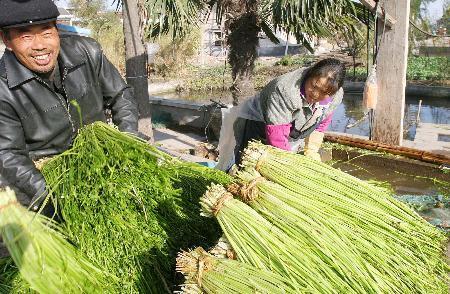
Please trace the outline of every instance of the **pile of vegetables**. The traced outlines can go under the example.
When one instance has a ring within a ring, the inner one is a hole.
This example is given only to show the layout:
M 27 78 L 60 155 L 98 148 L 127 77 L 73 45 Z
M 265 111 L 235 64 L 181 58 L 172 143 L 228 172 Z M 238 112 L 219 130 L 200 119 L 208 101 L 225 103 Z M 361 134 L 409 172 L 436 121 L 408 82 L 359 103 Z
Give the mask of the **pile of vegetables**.
M 176 285 L 180 282 L 174 271 L 177 252 L 181 249 L 187 249 L 197 246 L 210 247 L 220 236 L 220 229 L 215 221 L 200 216 L 199 198 L 211 182 L 229 184 L 232 178 L 219 171 L 207 172 L 208 168 L 192 163 L 185 163 L 171 157 L 135 137 L 122 133 L 108 125 L 98 122 L 83 128 L 77 136 L 71 149 L 53 158 L 44 164 L 41 171 L 45 177 L 51 200 L 59 213 L 61 231 L 66 235 L 71 242 L 93 262 L 106 271 L 117 277 L 117 282 L 110 280 L 115 293 L 171 293 Z
M 289 281 L 289 286 L 299 292 L 334 293 L 448 293 L 448 268 L 443 253 L 443 248 L 446 238 L 444 234 L 426 222 L 410 209 L 383 191 L 338 170 L 300 155 L 285 152 L 275 148 L 252 142 L 244 153 L 241 170 L 237 175 L 239 183 L 228 186 L 228 191 L 219 185 L 213 185 L 201 199 L 203 214 L 209 216 L 214 216 L 219 222 L 239 261 L 281 275 Z M 244 277 L 242 283 L 247 283 Z
M 0 192 L 0 234 L 22 276 L 30 288 L 40 293 L 59 293 L 63 288 L 65 293 L 92 293 L 98 291 L 105 293 L 111 291 L 108 281 L 116 278 L 107 274 L 95 266 L 82 255 L 77 249 L 67 242 L 54 222 L 41 215 L 28 211 L 18 203 L 13 191 L 7 188 L 7 190 Z M 23 280 L 16 285 L 12 285 L 8 289 L 5 284 L 0 289 L 3 293 L 14 290 L 18 292 L 27 289 Z M 15 280 L 14 270 L 8 273 L 2 273 L 2 279 L 9 280 Z M 4 268 L 13 266 L 5 261 Z
M 47 161 L 41 169 L 48 186 L 50 202 L 55 206 L 60 224 L 18 209 L 18 205 L 9 205 L 10 198 L 0 196 L 0 230 L 13 258 L 0 260 L 0 292 L 32 293 L 32 289 L 46 293 L 44 279 L 54 276 L 49 282 L 52 286 L 66 288 L 68 292 L 145 293 L 172 293 L 180 283 L 182 293 L 448 293 L 448 266 L 442 251 L 446 236 L 384 190 L 371 185 L 320 162 L 258 143 L 251 143 L 244 153 L 241 168 L 234 178 L 221 172 L 173 158 L 133 136 L 122 133 L 104 123 L 94 123 L 81 130 L 71 149 Z M 39 244 L 37 252 L 48 257 L 49 267 L 42 266 L 43 260 L 28 252 L 28 244 Z M 71 270 L 61 277 L 53 273 L 62 264 L 74 264 Z M 223 232 L 224 236 L 209 255 L 203 249 L 187 250 L 200 246 L 210 249 Z M 7 224 L 20 222 L 24 224 L 16 231 Z M 45 232 L 42 236 L 27 234 L 31 232 Z M 68 259 L 57 259 L 62 251 Z M 175 268 L 185 277 L 185 281 L 175 272 Z M 60 249 L 49 252 L 55 246 Z

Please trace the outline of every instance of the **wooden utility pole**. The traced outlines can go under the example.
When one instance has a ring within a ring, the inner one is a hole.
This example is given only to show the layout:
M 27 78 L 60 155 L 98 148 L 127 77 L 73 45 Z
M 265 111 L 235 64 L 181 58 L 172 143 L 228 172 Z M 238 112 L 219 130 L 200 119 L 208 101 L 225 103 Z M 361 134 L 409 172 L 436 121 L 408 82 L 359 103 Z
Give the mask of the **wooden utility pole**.
M 405 99 L 406 76 L 408 49 L 408 37 L 410 6 L 410 0 L 385 0 L 380 2 L 386 12 L 393 17 L 396 21 L 389 30 L 385 29 L 383 35 L 383 23 L 382 18 L 378 23 L 378 36 L 381 40 L 377 61 L 378 103 L 374 118 L 373 140 L 383 143 L 394 145 L 401 145 L 403 138 L 403 122 Z
M 126 79 L 128 84 L 133 87 L 135 97 L 138 103 L 139 115 L 138 130 L 149 137 L 152 144 L 153 140 L 153 136 L 149 98 L 148 89 L 147 61 L 147 52 L 142 39 L 140 31 L 140 16 L 138 8 L 138 0 L 123 0 L 123 5 L 122 9 L 123 13 L 123 26 L 125 43 L 126 65 Z
M 361 3 L 367 8 L 374 13 L 376 13 L 379 18 L 384 20 L 385 18 L 386 26 L 387 28 L 391 28 L 396 22 L 395 18 L 393 17 L 389 14 L 384 12 L 382 7 L 380 6 L 377 7 L 376 2 L 377 1 L 371 0 L 360 0 Z M 376 10 L 374 9 L 377 8 Z

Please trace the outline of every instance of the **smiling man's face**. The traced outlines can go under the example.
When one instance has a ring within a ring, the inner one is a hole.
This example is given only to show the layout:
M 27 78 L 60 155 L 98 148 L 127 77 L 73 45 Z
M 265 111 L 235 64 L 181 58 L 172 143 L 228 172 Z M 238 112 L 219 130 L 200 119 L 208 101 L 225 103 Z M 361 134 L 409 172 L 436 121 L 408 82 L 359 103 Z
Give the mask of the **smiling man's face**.
M 48 22 L 50 23 L 39 24 L 22 27 L 12 28 L 8 29 L 7 35 L 2 34 L 3 41 L 8 49 L 14 53 L 16 57 L 21 63 L 23 65 L 32 71 L 38 73 L 47 73 L 53 70 L 56 64 L 60 48 L 60 41 L 57 29 L 54 22 Z

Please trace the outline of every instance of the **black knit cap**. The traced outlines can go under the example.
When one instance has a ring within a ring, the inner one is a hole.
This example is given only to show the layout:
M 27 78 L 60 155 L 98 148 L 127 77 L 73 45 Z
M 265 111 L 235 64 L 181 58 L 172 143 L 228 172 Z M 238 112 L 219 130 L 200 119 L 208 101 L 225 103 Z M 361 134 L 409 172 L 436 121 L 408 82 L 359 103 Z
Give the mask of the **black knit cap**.
M 59 15 L 57 7 L 52 0 L 0 0 L 0 29 L 15 27 L 18 27 L 36 24 L 44 23 L 56 20 Z

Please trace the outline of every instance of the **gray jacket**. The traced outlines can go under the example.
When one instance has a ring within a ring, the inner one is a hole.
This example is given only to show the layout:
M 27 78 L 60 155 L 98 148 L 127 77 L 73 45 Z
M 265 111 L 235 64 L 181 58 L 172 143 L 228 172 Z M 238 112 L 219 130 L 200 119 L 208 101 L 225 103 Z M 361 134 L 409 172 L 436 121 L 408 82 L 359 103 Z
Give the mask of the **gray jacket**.
M 296 130 L 300 132 L 305 131 L 318 123 L 329 114 L 335 110 L 338 105 L 342 102 L 343 96 L 343 88 L 339 89 L 336 94 L 332 96 L 332 102 L 324 107 L 317 103 L 312 107 L 306 102 L 305 98 L 301 93 L 301 88 L 308 70 L 308 68 L 300 68 L 294 71 L 289 72 L 274 79 L 265 86 L 258 95 L 248 99 L 242 107 L 240 116 L 251 120 L 262 121 L 268 125 L 276 125 L 292 123 Z
M 0 186 L 11 185 L 18 192 L 26 195 L 28 199 L 22 199 L 22 204 L 27 205 L 32 198 L 42 195 L 46 190 L 44 178 L 34 165 L 32 160 L 60 153 L 69 148 L 81 125 L 99 121 L 106 121 L 104 109 L 111 108 L 114 123 L 123 131 L 137 132 L 138 109 L 131 89 L 124 81 L 117 70 L 106 58 L 97 42 L 89 38 L 73 36 L 61 37 L 61 47 L 58 59 L 61 75 L 63 94 L 56 91 L 18 61 L 12 52 L 6 51 L 0 62 Z M 81 114 L 70 101 L 75 101 L 79 106 Z

